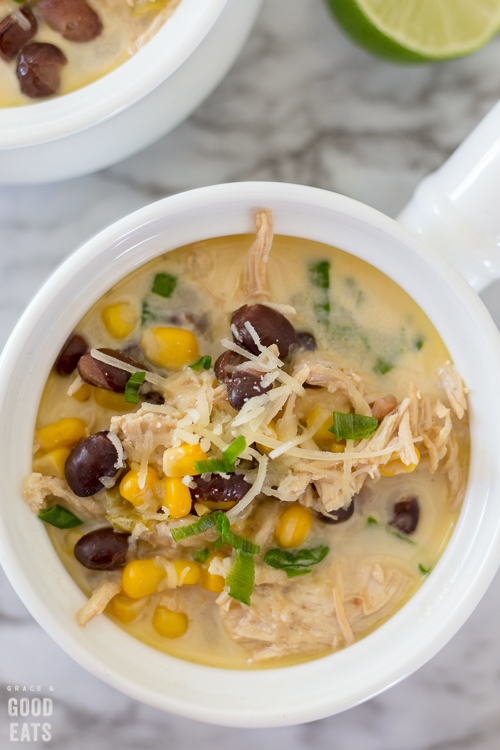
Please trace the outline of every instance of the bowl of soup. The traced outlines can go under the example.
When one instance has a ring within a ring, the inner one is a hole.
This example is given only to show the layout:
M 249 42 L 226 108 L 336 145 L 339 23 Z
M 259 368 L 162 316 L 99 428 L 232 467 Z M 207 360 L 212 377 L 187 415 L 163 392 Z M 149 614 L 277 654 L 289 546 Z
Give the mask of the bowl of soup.
M 44 0 L 24 5 L 2 0 L 0 11 L 0 180 L 7 185 L 53 181 L 89 173 L 110 165 L 152 143 L 186 118 L 216 86 L 228 70 L 244 43 L 260 6 L 259 0 L 244 3 L 239 0 L 129 0 Z
M 204 188 L 160 201 L 111 226 L 74 254 L 49 280 L 24 315 L 2 355 L 0 378 L 4 496 L 1 513 L 2 562 L 18 593 L 38 621 L 80 664 L 117 688 L 153 706 L 196 719 L 234 726 L 276 726 L 321 718 L 355 705 L 394 684 L 426 661 L 453 635 L 479 600 L 498 565 L 498 480 L 493 433 L 500 406 L 496 386 L 500 360 L 498 333 L 481 302 L 462 278 L 395 222 L 348 198 L 307 187 L 264 182 Z

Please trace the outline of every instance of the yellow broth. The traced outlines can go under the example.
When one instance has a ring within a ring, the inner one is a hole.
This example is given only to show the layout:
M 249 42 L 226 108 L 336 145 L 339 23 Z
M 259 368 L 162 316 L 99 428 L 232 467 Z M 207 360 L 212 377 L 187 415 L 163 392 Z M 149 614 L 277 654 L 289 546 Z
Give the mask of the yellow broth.
M 272 302 L 294 306 L 297 312 L 291 319 L 296 330 L 313 331 L 321 349 L 333 352 L 337 361 L 363 378 L 368 393 L 394 394 L 399 401 L 407 395 L 410 382 L 432 399 L 444 399 L 438 371 L 451 357 L 430 321 L 412 299 L 392 281 L 370 265 L 338 249 L 301 239 L 275 236 L 267 270 Z M 246 252 L 255 237 L 244 235 L 212 239 L 175 250 L 153 260 L 119 282 L 92 307 L 75 329 L 91 343 L 92 348 L 123 348 L 139 343 L 141 315 L 154 314 L 161 321 L 186 312 L 206 321 L 206 331 L 196 332 L 200 353 L 217 357 L 223 350 L 219 340 L 229 335 L 229 317 L 236 307 Z M 366 481 L 351 520 L 331 526 L 315 519 L 307 544 L 308 548 L 324 542 L 331 548 L 327 557 L 307 577 L 312 583 L 339 566 L 347 586 L 350 574 L 363 560 L 393 562 L 406 572 L 410 585 L 395 607 L 355 637 L 361 637 L 380 625 L 412 596 L 435 567 L 449 540 L 461 509 L 451 507 L 446 479 L 439 471 L 431 476 L 425 459 L 412 473 Z M 189 661 L 225 668 L 270 668 L 304 661 L 324 655 L 326 650 L 255 662 L 245 646 L 234 642 L 221 623 L 215 595 L 198 586 L 182 586 L 183 601 L 190 619 L 186 635 L 172 640 L 159 636 L 152 627 L 149 609 L 129 625 L 118 624 L 133 636 L 162 651 Z M 37 429 L 68 416 L 80 417 L 87 423 L 89 434 L 109 427 L 110 416 L 121 413 L 98 406 L 93 397 L 81 403 L 65 393 L 75 376 L 60 377 L 53 370 L 48 379 L 38 412 Z M 68 532 L 47 527 L 58 553 L 71 576 L 86 594 L 90 594 L 104 574 L 89 571 L 75 560 L 72 550 L 78 537 L 97 526 L 95 521 Z M 136 309 L 137 325 L 126 339 L 119 341 L 110 336 L 100 316 L 106 305 L 129 301 Z M 420 519 L 416 530 L 409 538 L 397 533 L 389 524 L 391 507 L 401 496 L 417 495 L 420 502 Z M 174 293 L 167 300 L 150 292 L 155 275 L 166 271 L 179 279 Z M 329 294 L 309 283 L 311 265 L 324 261 L 331 263 Z M 453 424 L 459 443 L 462 469 L 466 474 L 468 458 L 468 428 Z M 179 556 L 191 559 L 191 549 L 179 549 Z M 325 321 L 325 303 L 331 307 Z

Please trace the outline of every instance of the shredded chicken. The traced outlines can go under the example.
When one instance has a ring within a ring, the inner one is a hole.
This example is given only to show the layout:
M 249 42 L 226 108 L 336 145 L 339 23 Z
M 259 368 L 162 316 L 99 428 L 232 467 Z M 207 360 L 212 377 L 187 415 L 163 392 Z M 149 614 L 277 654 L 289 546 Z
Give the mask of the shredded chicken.
M 217 599 L 222 621 L 232 638 L 247 647 L 255 660 L 260 661 L 300 653 L 314 653 L 352 643 L 358 633 L 365 632 L 375 617 L 379 618 L 398 604 L 408 589 L 410 577 L 405 571 L 394 565 L 368 561 L 360 566 L 348 591 L 344 591 L 342 578 L 339 571 L 335 571 L 332 579 L 327 575 L 321 578 L 308 575 L 286 581 L 276 579 L 273 583 L 265 579 L 260 584 L 256 570 L 256 582 L 250 607 L 237 602 L 224 591 Z M 225 570 L 221 567 L 217 573 L 223 575 Z
M 267 283 L 266 274 L 266 267 L 273 240 L 273 225 L 272 212 L 268 210 L 257 212 L 255 218 L 257 229 L 257 235 L 255 240 L 248 252 L 246 257 L 243 280 L 243 291 L 245 298 L 248 302 L 253 302 L 271 297 Z
M 102 613 L 113 597 L 121 592 L 121 582 L 119 576 L 114 575 L 104 580 L 94 592 L 86 604 L 77 612 L 77 621 L 79 625 L 83 627 L 94 618 Z
M 105 509 L 95 500 L 91 498 L 85 498 L 76 496 L 69 488 L 65 480 L 62 480 L 55 477 L 45 476 L 39 473 L 32 473 L 26 477 L 23 486 L 23 497 L 35 513 L 39 513 L 45 506 L 45 499 L 50 496 L 61 499 L 67 502 L 73 510 L 78 511 L 89 516 L 99 517 L 105 515 Z
M 455 367 L 452 363 L 448 362 L 440 371 L 441 380 L 450 405 L 458 419 L 462 419 L 467 408 L 466 393 L 467 392 L 460 376 Z

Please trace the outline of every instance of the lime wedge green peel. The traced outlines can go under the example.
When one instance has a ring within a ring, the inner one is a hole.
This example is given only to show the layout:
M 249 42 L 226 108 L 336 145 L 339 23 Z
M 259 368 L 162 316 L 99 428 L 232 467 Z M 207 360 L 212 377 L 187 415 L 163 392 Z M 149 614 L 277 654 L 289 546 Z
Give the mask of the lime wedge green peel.
M 492 38 L 500 27 L 500 0 L 327 0 L 333 14 L 345 31 L 363 48 L 375 54 L 397 62 L 414 63 L 442 60 L 463 56 L 478 50 Z

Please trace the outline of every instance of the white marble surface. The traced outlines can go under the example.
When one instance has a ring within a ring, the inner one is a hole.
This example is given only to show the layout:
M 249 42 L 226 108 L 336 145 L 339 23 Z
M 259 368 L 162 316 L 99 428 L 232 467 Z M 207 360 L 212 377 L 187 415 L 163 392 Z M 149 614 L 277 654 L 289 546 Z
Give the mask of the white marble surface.
M 260 19 L 238 63 L 223 84 L 190 120 L 150 149 L 98 175 L 47 187 L 0 189 L 0 347 L 4 343 L 24 307 L 57 264 L 80 243 L 107 224 L 153 200 L 186 189 L 215 182 L 258 179 L 300 182 L 343 192 L 395 216 L 421 177 L 439 165 L 500 96 L 500 38 L 474 57 L 434 67 L 396 68 L 372 59 L 346 41 L 331 22 L 320 0 L 266 0 Z M 273 730 L 235 730 L 213 727 L 167 715 L 132 701 L 96 679 L 72 662 L 31 618 L 5 579 L 1 577 L 0 640 L 0 750 L 12 747 L 6 707 L 7 685 L 39 685 L 55 699 L 51 742 L 31 742 L 30 747 L 51 747 L 58 750 L 112 750 L 217 748 L 311 750 L 499 750 L 500 744 L 500 579 L 499 575 L 475 613 L 447 647 L 420 671 L 377 698 L 342 715 L 303 726 Z M 499 291 L 488 290 L 483 296 L 500 321 Z

